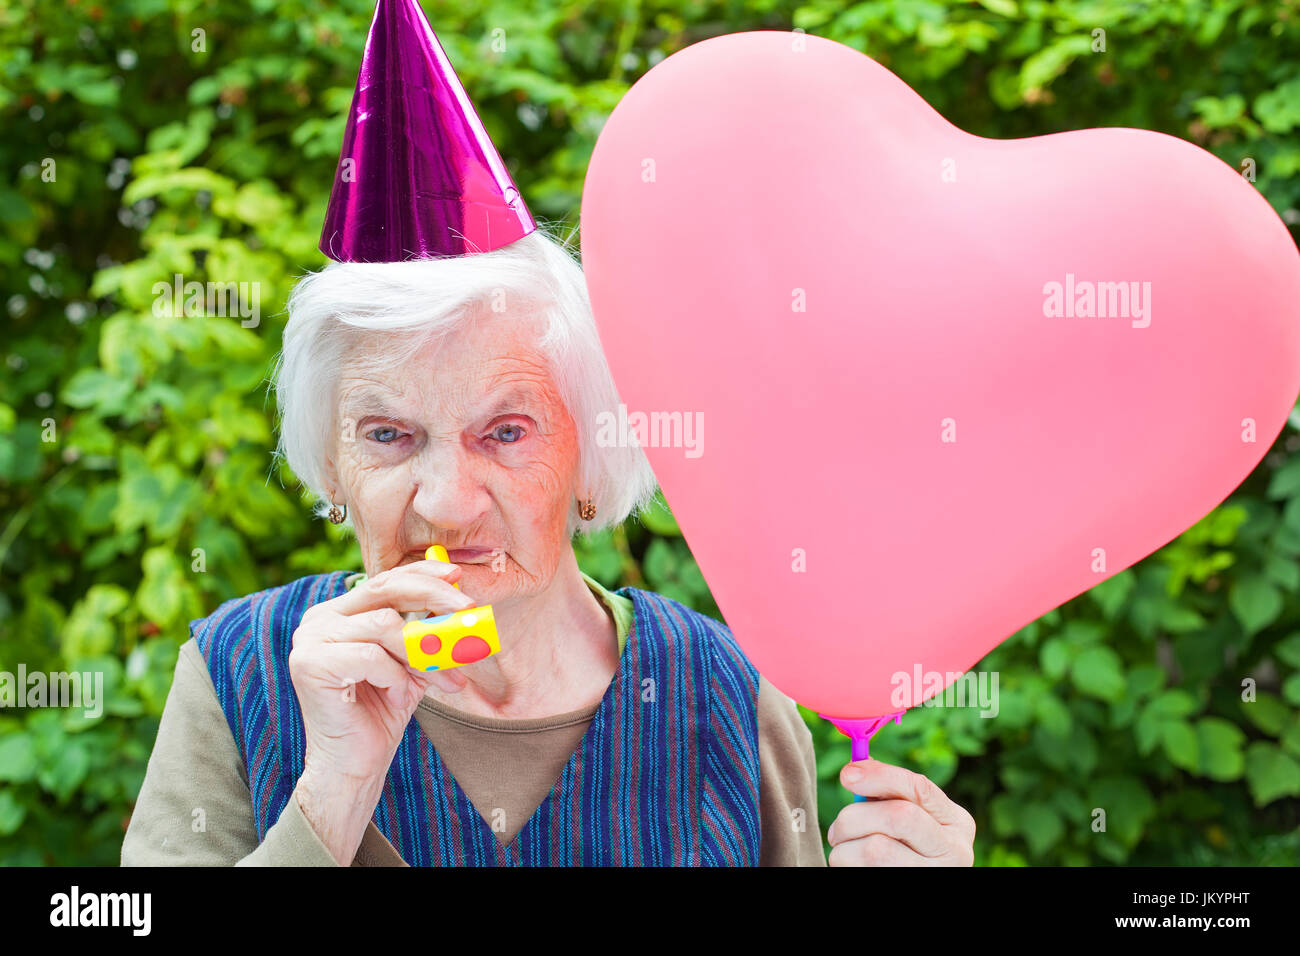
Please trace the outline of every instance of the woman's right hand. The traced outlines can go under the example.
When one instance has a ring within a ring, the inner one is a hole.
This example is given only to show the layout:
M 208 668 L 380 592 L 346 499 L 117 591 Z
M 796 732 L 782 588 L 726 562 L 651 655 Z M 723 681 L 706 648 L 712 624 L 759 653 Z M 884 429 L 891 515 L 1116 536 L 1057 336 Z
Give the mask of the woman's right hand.
M 366 580 L 347 593 L 307 609 L 295 631 L 288 660 L 291 679 L 301 707 L 306 739 L 304 772 L 295 789 L 300 808 L 340 865 L 349 865 L 373 812 L 402 736 L 432 678 L 408 666 L 402 634 L 403 613 L 410 611 L 439 615 L 474 606 L 474 601 L 452 585 L 462 574 L 455 564 L 424 560 L 390 569 Z

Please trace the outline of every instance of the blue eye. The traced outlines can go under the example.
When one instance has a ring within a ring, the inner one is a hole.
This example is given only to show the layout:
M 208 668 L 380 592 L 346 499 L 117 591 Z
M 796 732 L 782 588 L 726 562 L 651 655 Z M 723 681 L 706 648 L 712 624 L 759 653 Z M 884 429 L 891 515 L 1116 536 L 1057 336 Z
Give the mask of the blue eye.
M 394 428 L 390 426 L 382 426 L 371 431 L 368 436 L 381 443 L 390 443 L 396 440 L 400 433 Z
M 523 436 L 523 430 L 520 426 L 513 424 L 503 424 L 494 429 L 493 435 L 498 436 L 497 440 L 503 443 L 514 443 L 520 440 Z M 501 431 L 505 431 L 515 436 L 507 438 L 500 437 Z

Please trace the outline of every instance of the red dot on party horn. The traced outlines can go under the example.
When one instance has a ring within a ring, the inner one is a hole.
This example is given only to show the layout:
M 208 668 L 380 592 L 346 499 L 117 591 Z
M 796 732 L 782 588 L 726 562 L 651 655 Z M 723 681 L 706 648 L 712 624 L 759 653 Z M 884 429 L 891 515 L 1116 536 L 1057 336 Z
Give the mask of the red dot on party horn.
M 490 655 L 491 649 L 486 641 L 476 635 L 467 635 L 458 642 L 452 650 L 452 657 L 455 662 L 462 664 L 471 663 L 482 659 Z

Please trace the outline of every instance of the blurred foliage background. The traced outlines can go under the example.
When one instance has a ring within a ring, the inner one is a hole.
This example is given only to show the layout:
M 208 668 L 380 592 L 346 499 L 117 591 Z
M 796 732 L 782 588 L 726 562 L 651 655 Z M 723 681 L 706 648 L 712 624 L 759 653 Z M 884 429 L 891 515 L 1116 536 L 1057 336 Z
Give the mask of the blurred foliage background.
M 100 719 L 54 709 L 0 711 L 0 860 L 13 864 L 115 864 L 188 623 L 226 599 L 327 569 L 361 567 L 355 544 L 309 516 L 292 477 L 271 464 L 273 406 L 264 387 L 283 326 L 283 300 L 296 277 L 325 263 L 316 246 L 372 6 L 369 0 L 0 0 L 0 315 L 0 670 L 103 670 L 109 702 Z M 973 709 L 919 708 L 878 736 L 872 755 L 925 773 L 977 816 L 979 864 L 1278 864 L 1300 859 L 1300 423 L 1296 415 L 1259 468 L 1225 504 L 1165 549 L 1021 631 L 979 665 L 1001 673 L 1000 716 L 986 721 Z M 632 82 L 665 55 L 712 35 L 751 29 L 802 29 L 854 46 L 889 66 L 957 126 L 1001 139 L 1101 125 L 1159 130 L 1197 143 L 1248 174 L 1294 231 L 1300 212 L 1300 1 L 1170 0 L 1149 3 L 886 0 L 869 2 L 426 0 L 425 9 L 536 216 L 573 228 L 586 164 L 603 121 Z M 647 586 L 716 616 L 706 585 L 666 509 L 578 546 L 583 567 L 606 584 Z M 187 280 L 261 283 L 261 319 L 156 317 L 152 286 L 179 273 Z M 806 710 L 818 749 L 823 830 L 849 797 L 835 782 L 848 742 Z M 1107 832 L 1092 832 L 1091 808 L 1107 809 Z M 1246 679 L 1258 685 L 1254 701 L 1242 701 Z

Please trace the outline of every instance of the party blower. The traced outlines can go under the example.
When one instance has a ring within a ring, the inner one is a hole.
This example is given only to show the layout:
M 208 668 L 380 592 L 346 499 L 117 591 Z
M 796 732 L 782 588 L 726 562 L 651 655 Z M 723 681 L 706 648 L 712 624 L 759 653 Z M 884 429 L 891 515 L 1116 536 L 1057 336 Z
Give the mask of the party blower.
M 408 662 L 411 667 L 425 671 L 445 670 L 476 662 L 499 652 L 500 646 L 492 605 L 484 605 L 429 618 L 411 621 L 404 626 L 403 635 Z M 426 559 L 448 562 L 448 553 L 442 545 L 433 545 L 425 552 Z
M 1240 171 L 1196 145 L 1157 132 L 1113 126 L 1003 141 L 972 135 L 952 125 L 887 68 L 849 46 L 801 32 L 757 31 L 704 39 L 660 61 L 632 86 L 603 126 L 589 163 L 581 209 L 582 262 L 602 345 L 626 407 L 697 415 L 715 437 L 707 454 L 690 458 L 673 441 L 641 441 L 666 499 L 734 637 L 758 671 L 791 698 L 834 721 L 863 760 L 872 731 L 942 690 L 1020 628 L 1146 557 L 1208 514 L 1256 468 L 1286 424 L 1300 390 L 1300 255 L 1284 221 Z M 898 681 L 917 670 L 944 678 L 918 686 Z

